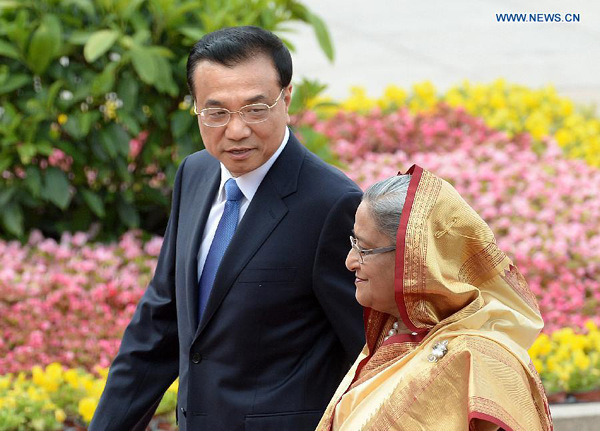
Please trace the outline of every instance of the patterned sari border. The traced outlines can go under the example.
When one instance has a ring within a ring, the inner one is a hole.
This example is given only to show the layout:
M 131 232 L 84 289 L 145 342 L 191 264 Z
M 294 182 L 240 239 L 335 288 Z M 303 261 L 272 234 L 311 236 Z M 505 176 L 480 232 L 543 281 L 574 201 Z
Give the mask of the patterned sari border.
M 404 271 L 405 245 L 408 223 L 412 209 L 417 189 L 419 185 L 423 172 L 423 168 L 414 164 L 406 173 L 412 175 L 403 209 L 401 215 L 400 222 L 397 233 L 396 244 L 395 283 L 395 296 L 401 317 L 405 325 L 412 331 L 417 332 L 422 331 L 411 322 L 408 314 L 406 304 L 404 300 Z M 398 175 L 402 175 L 399 171 Z

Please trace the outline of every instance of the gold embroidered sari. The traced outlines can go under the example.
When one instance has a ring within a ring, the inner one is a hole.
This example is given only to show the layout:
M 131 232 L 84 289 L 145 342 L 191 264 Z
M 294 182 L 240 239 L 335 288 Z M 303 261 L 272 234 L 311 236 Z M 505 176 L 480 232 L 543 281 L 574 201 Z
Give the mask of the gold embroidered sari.
M 407 172 L 412 176 L 397 235 L 396 264 L 394 285 L 396 301 L 403 323 L 413 334 L 399 334 L 383 340 L 397 318 L 372 309 L 365 309 L 366 345 L 353 366 L 341 383 L 318 426 L 318 431 L 397 430 L 552 430 L 552 423 L 544 390 L 527 352 L 543 325 L 535 297 L 520 273 L 510 260 L 496 245 L 495 238 L 487 225 L 461 197 L 450 184 L 416 165 Z M 435 362 L 430 361 L 434 346 L 445 340 L 447 352 Z

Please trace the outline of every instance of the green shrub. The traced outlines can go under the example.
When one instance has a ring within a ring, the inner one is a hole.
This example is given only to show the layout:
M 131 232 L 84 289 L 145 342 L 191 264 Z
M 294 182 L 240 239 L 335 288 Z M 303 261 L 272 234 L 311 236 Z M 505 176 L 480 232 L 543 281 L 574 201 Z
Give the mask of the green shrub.
M 331 60 L 333 53 L 327 30 L 322 21 L 298 1 L 288 0 L 0 0 L 0 235 L 21 238 L 34 226 L 55 237 L 64 231 L 87 230 L 96 225 L 100 238 L 114 237 L 129 228 L 140 227 L 151 232 L 162 233 L 168 213 L 170 192 L 176 167 L 183 157 L 202 148 L 195 118 L 190 112 L 191 100 L 186 88 L 185 65 L 190 47 L 207 32 L 232 25 L 257 25 L 281 33 L 290 21 L 299 20 L 312 26 L 324 52 Z

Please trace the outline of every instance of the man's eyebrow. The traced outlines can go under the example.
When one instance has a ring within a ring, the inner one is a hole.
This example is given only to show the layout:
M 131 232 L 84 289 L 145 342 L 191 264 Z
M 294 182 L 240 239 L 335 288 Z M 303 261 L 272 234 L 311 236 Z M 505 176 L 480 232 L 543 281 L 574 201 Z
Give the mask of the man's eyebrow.
M 261 94 L 258 95 L 247 99 L 244 101 L 248 104 L 252 104 L 256 103 L 263 102 L 267 99 L 265 95 Z
M 222 103 L 220 101 L 212 99 L 208 99 L 205 103 L 204 107 L 218 107 L 222 106 Z
M 244 100 L 244 106 L 246 105 L 258 103 L 264 103 L 267 99 L 267 97 L 263 94 L 258 94 L 258 95 L 248 98 Z M 205 101 L 204 107 L 222 107 L 223 105 L 224 104 L 220 101 L 215 99 L 209 99 Z

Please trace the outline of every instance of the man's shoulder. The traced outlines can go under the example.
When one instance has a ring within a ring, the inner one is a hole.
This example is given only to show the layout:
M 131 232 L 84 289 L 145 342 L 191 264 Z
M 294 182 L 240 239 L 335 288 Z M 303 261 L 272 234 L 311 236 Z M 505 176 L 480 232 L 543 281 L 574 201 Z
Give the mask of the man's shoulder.
M 313 182 L 317 183 L 322 188 L 327 188 L 332 191 L 338 192 L 361 192 L 360 188 L 344 173 L 336 167 L 327 163 L 311 152 L 307 150 L 306 155 L 300 174 Z
M 181 164 L 179 166 L 180 174 L 184 176 L 184 178 L 195 177 L 199 175 L 203 176 L 220 170 L 220 166 L 219 161 L 212 156 L 207 150 L 200 150 L 185 157 Z

